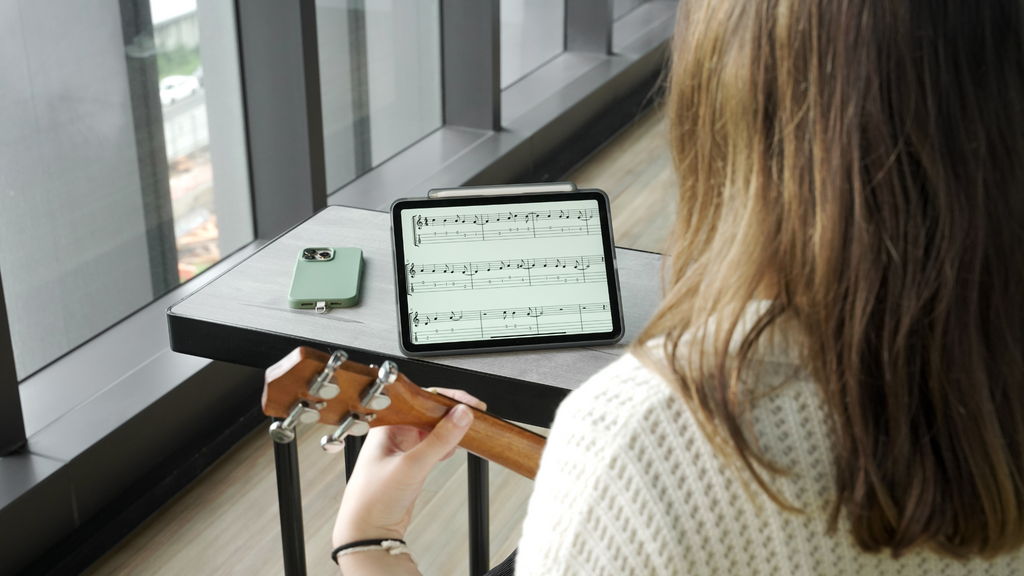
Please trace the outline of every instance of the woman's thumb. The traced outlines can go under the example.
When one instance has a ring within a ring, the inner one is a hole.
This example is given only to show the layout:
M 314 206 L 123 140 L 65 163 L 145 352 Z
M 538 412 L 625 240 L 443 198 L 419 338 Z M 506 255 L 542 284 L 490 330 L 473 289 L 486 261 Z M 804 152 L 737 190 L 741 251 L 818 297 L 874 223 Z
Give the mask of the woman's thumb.
M 429 468 L 442 459 L 462 440 L 473 421 L 473 413 L 471 408 L 462 404 L 457 404 L 441 420 L 430 434 L 424 438 L 422 442 L 410 451 L 407 456 L 413 459 L 419 465 Z

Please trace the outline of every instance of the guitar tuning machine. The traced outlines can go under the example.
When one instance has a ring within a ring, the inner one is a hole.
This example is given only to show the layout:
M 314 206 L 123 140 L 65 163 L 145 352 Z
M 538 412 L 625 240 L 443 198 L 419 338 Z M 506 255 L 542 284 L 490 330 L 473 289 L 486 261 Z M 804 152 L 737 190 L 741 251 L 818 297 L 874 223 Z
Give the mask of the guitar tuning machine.
M 340 389 L 337 385 L 330 381 L 336 371 L 348 358 L 347 353 L 342 350 L 337 350 L 333 352 L 320 375 L 310 385 L 309 390 L 311 395 L 326 400 L 332 399 L 340 393 Z
M 288 443 L 294 440 L 295 436 L 295 427 L 298 422 L 307 423 L 314 423 L 318 421 L 320 417 L 318 409 L 309 407 L 306 402 L 300 401 L 293 408 L 288 417 L 281 421 L 276 421 L 272 423 L 269 429 L 269 433 L 272 439 L 278 443 Z
M 362 420 L 359 415 L 349 412 L 345 418 L 335 431 L 331 434 L 323 436 L 320 443 L 323 450 L 332 453 L 340 452 L 345 446 L 344 438 L 349 435 L 360 436 L 366 435 L 369 430 L 369 422 L 375 418 L 375 415 L 366 415 Z
M 397 364 L 392 361 L 388 360 L 383 362 L 378 371 L 378 376 L 374 383 L 367 388 L 360 400 L 361 404 L 365 407 L 372 410 L 382 410 L 390 406 L 391 400 L 387 395 L 384 388 L 396 381 L 399 371 Z

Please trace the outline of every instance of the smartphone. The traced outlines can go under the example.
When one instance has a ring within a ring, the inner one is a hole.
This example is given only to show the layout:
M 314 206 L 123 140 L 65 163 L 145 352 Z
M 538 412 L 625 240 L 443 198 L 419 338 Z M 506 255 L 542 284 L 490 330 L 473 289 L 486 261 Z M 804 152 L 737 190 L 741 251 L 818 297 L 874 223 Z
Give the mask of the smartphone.
M 325 313 L 328 308 L 351 307 L 358 303 L 363 262 L 361 249 L 350 247 L 308 247 L 300 251 L 295 266 L 287 302 L 291 308 L 304 309 L 314 309 L 319 313 Z

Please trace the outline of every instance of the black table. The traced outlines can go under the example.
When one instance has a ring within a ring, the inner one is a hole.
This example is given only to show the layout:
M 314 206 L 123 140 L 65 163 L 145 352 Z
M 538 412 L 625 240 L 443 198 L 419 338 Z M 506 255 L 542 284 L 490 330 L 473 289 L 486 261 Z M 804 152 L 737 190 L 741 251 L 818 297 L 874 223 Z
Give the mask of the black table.
M 620 355 L 651 316 L 659 300 L 661 255 L 619 248 L 616 254 L 627 334 L 619 345 L 413 359 L 404 357 L 399 350 L 395 290 L 388 213 L 330 205 L 279 237 L 233 268 L 168 309 L 170 345 L 174 351 L 258 368 L 267 368 L 301 344 L 328 351 L 344 349 L 353 361 L 378 365 L 388 358 L 397 362 L 402 372 L 418 385 L 462 388 L 487 403 L 490 411 L 508 420 L 548 427 L 560 402 L 567 394 Z M 361 301 L 356 307 L 332 310 L 323 315 L 287 307 L 286 299 L 295 259 L 301 249 L 310 246 L 358 246 L 365 253 Z M 286 575 L 305 575 L 297 453 L 294 442 L 275 446 Z M 470 497 L 471 573 L 487 571 L 486 461 L 470 456 Z M 347 464 L 351 464 L 359 444 L 350 440 L 346 448 Z

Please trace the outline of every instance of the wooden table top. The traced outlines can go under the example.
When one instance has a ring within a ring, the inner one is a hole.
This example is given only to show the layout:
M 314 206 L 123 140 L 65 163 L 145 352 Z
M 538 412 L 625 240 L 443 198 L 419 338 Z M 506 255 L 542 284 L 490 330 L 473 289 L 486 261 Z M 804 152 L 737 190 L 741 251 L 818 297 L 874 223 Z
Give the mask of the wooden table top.
M 617 248 L 617 261 L 626 335 L 618 345 L 419 358 L 405 358 L 398 347 L 398 325 L 389 213 L 330 205 L 274 240 L 247 259 L 167 310 L 171 348 L 178 352 L 262 368 L 271 365 L 298 345 L 309 345 L 326 351 L 342 348 L 357 362 L 378 363 L 393 358 L 405 374 L 422 386 L 462 387 L 490 404 L 490 410 L 506 418 L 546 427 L 563 397 L 622 354 L 654 312 L 660 297 L 661 255 Z M 307 246 L 356 246 L 363 250 L 364 264 L 361 301 L 354 307 L 329 310 L 327 314 L 289 308 L 286 301 L 296 255 Z

